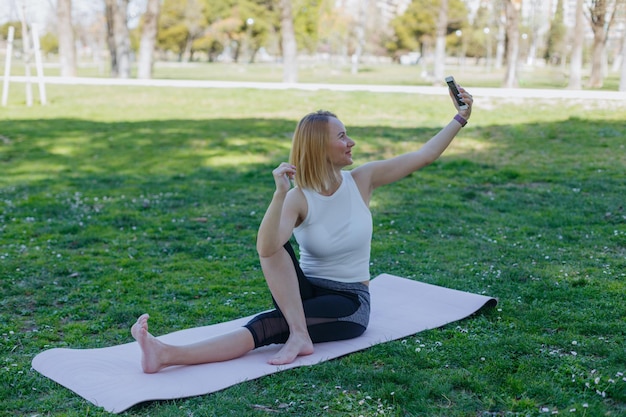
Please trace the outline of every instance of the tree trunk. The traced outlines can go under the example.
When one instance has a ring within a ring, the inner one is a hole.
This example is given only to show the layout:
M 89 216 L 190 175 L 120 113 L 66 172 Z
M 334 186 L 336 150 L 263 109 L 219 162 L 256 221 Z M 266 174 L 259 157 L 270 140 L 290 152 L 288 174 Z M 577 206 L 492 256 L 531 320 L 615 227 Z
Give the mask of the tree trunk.
M 105 0 L 105 8 L 106 28 L 106 32 L 107 44 L 109 51 L 110 61 L 111 77 L 117 77 L 119 73 L 119 69 L 117 59 L 117 49 L 115 39 L 114 20 L 114 16 L 116 12 L 116 0 Z
M 503 86 L 509 88 L 518 87 L 517 68 L 519 56 L 519 12 L 521 8 L 521 0 L 506 0 L 506 22 L 507 44 L 507 64 L 506 73 Z
M 143 24 L 138 61 L 138 78 L 143 79 L 148 79 L 152 78 L 153 65 L 154 61 L 154 53 L 158 30 L 158 21 L 160 12 L 161 2 L 160 0 L 148 0 Z
M 189 63 L 192 59 L 193 52 L 192 48 L 193 44 L 193 39 L 191 35 L 191 33 L 187 38 L 185 44 L 184 50 L 182 56 L 182 61 L 186 63 Z
M 367 13 L 369 6 L 370 0 L 361 0 L 359 7 L 360 7 L 358 17 L 355 28 L 356 41 L 356 45 L 355 50 L 352 56 L 351 74 L 357 74 L 359 70 L 359 65 L 361 61 L 362 56 L 365 43 L 365 29 L 367 22 Z
M 298 79 L 297 56 L 297 47 L 293 21 L 291 0 L 281 0 L 281 29 L 282 41 L 283 63 L 283 82 L 288 83 L 296 83 Z
M 604 48 L 606 45 L 606 41 L 608 34 L 608 25 L 610 25 L 606 18 L 607 10 L 607 0 L 595 0 L 589 9 L 591 22 L 591 28 L 593 31 L 593 50 L 591 56 L 591 73 L 589 76 L 589 87 L 594 88 L 601 88 L 604 83 Z
M 582 87 L 583 48 L 584 40 L 584 30 L 574 30 L 574 34 L 572 52 L 570 62 L 570 74 L 569 78 L 568 89 L 581 89 Z M 584 27 L 584 21 L 583 6 L 584 0 L 577 0 L 576 5 L 576 17 L 575 21 L 576 28 L 580 28 Z
M 446 53 L 446 38 L 448 21 L 447 17 L 448 13 L 448 0 L 441 0 L 440 3 L 438 19 L 436 25 L 436 46 L 435 51 L 434 74 L 434 84 L 437 85 L 441 84 L 444 77 Z
M 23 3 L 20 15 L 22 34 L 22 38 L 23 54 L 25 74 L 26 81 L 25 85 L 26 89 L 26 103 L 28 107 L 31 107 L 33 103 L 32 94 L 31 71 L 32 50 L 31 49 L 31 40 L 29 28 L 26 19 L 25 6 Z
M 119 72 L 118 76 L 121 78 L 130 78 L 131 72 L 131 57 L 130 36 L 127 21 L 128 4 L 129 0 L 117 0 L 117 12 L 114 19 L 115 37 L 118 57 L 117 58 Z
M 589 87 L 594 88 L 601 88 L 603 85 L 604 73 L 603 68 L 605 39 L 604 32 L 602 34 L 598 34 L 594 33 L 594 37 L 592 55 L 592 61 L 591 72 L 589 82 Z
M 60 70 L 61 77 L 74 77 L 77 75 L 76 52 L 72 22 L 71 9 L 71 0 L 58 0 L 57 5 L 57 26 L 59 46 Z
M 129 78 L 131 74 L 130 49 L 130 36 L 127 21 L 128 0 L 105 0 L 105 8 L 107 24 L 107 37 L 111 59 L 111 75 L 120 78 Z
M 622 72 L 620 76 L 619 83 L 619 91 L 626 91 L 626 31 L 624 31 L 624 39 L 622 39 Z
M 505 17 L 501 16 L 498 20 L 498 31 L 496 40 L 497 42 L 496 46 L 496 50 L 495 69 L 501 69 L 503 65 L 504 57 L 506 49 L 506 30 Z

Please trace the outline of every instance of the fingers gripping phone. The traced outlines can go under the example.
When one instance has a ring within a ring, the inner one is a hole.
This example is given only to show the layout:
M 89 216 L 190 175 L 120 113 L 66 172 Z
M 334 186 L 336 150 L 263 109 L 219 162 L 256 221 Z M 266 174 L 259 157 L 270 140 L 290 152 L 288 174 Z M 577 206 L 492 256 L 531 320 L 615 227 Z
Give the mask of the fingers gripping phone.
M 448 76 L 445 80 L 447 84 L 458 104 L 461 110 L 469 108 L 468 107 L 468 106 L 459 95 L 460 94 L 453 76 Z

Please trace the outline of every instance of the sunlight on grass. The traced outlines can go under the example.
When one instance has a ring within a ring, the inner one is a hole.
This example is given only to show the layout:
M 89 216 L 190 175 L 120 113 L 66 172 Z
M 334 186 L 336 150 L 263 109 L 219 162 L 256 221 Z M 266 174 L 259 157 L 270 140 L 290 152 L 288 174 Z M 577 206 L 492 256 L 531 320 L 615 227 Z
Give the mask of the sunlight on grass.
M 251 164 L 257 164 L 266 163 L 271 159 L 265 155 L 255 154 L 242 154 L 240 155 L 236 155 L 216 156 L 210 157 L 205 159 L 204 166 L 221 167 L 238 167 L 242 165 Z
M 501 146 L 498 143 L 485 141 L 484 139 L 475 139 L 459 135 L 452 143 L 444 153 L 445 156 L 452 156 L 461 154 L 465 155 L 473 153 L 488 154 L 495 148 Z
M 68 166 L 63 164 L 48 162 L 35 161 L 33 162 L 25 162 L 14 168 L 4 170 L 4 181 L 7 185 L 15 183 L 35 183 L 42 180 L 53 179 L 57 177 L 59 173 L 63 172 L 68 170 Z M 11 176 L 11 181 L 7 182 L 6 176 Z
M 71 156 L 75 154 L 77 150 L 75 146 L 59 145 L 55 145 L 49 148 L 49 152 L 56 155 L 69 156 Z

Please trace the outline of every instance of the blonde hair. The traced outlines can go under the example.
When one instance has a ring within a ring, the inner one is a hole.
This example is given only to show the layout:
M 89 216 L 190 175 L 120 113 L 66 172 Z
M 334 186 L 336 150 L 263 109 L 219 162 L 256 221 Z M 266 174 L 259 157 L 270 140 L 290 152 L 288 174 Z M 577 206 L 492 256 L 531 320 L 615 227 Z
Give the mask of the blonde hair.
M 336 181 L 334 172 L 328 162 L 327 151 L 327 146 L 330 140 L 329 119 L 338 117 L 330 111 L 319 110 L 303 117 L 298 124 L 294 132 L 290 157 L 290 164 L 296 166 L 295 182 L 300 187 L 314 190 L 320 192 L 330 189 Z

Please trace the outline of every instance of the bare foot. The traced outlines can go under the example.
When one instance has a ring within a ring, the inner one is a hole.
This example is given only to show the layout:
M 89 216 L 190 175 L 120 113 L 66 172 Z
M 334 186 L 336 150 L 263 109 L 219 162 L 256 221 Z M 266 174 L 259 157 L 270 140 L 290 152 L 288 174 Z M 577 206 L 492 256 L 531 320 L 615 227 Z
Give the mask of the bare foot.
M 304 356 L 312 354 L 314 350 L 313 344 L 308 335 L 297 335 L 292 333 L 285 344 L 275 356 L 268 361 L 269 364 L 274 365 L 283 365 L 292 363 L 299 356 Z
M 163 343 L 157 339 L 148 332 L 148 314 L 143 314 L 131 328 L 131 334 L 139 344 L 142 351 L 142 357 L 141 362 L 142 368 L 145 373 L 155 373 L 167 366 L 162 362 L 161 358 L 164 347 Z

